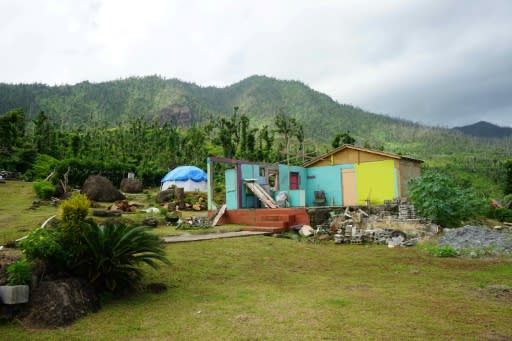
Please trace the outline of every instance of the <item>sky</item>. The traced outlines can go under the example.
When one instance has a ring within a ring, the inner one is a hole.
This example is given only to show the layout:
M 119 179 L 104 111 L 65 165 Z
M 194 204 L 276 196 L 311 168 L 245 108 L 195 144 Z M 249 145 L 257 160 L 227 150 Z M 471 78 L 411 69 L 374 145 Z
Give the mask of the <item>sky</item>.
M 401 0 L 390 1 L 340 0 L 241 1 L 237 0 L 194 1 L 146 0 L 142 1 L 120 0 L 0 0 L 0 83 L 17 83 L 74 84 L 85 80 L 99 82 L 135 76 L 158 75 L 167 78 L 175 78 L 205 86 L 227 86 L 255 74 L 290 80 L 298 80 L 344 104 L 350 104 L 369 111 L 431 125 L 447 127 L 469 124 L 482 120 L 505 126 L 512 126 L 512 1 L 430 0 L 425 1 Z

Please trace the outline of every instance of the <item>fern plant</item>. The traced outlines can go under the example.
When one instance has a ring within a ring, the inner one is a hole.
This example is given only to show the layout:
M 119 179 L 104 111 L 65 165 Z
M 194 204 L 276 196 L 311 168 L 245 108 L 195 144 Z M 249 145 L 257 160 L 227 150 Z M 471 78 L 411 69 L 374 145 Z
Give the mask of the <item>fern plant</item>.
M 80 267 L 91 283 L 100 290 L 117 292 L 136 287 L 144 275 L 140 266 L 146 264 L 155 269 L 159 267 L 159 262 L 170 264 L 166 257 L 162 242 L 157 236 L 146 232 L 145 227 L 129 227 L 123 224 L 117 225 L 109 224 L 104 226 L 90 225 L 90 227 L 83 235 L 85 246 L 82 263 Z

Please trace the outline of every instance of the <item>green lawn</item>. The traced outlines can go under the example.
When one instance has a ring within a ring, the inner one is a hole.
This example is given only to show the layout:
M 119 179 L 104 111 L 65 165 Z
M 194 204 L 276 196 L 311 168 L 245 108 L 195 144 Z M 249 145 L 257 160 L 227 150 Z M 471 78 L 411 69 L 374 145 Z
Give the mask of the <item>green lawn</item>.
M 259 236 L 167 245 L 166 249 L 172 265 L 148 271 L 147 282 L 162 282 L 168 285 L 168 290 L 162 294 L 143 293 L 131 298 L 107 302 L 99 312 L 86 317 L 67 328 L 45 331 L 27 331 L 16 322 L 0 325 L 0 339 L 13 340 L 226 340 L 232 339 L 307 340 L 506 340 L 512 338 L 512 297 L 510 293 L 497 297 L 488 289 L 494 285 L 512 285 L 512 258 L 492 259 L 436 258 L 417 248 L 388 248 L 383 246 L 337 245 L 331 243 L 313 244 L 277 238 Z

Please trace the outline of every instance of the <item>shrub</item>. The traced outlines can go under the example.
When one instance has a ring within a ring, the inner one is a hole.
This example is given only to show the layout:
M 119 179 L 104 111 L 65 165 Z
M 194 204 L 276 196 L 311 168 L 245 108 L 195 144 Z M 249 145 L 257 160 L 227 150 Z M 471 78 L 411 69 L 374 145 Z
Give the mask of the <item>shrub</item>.
M 158 269 L 158 261 L 169 264 L 161 240 L 155 235 L 146 232 L 145 227 L 137 227 L 131 228 L 123 224 L 117 225 L 109 224 L 104 226 L 91 225 L 87 232 L 83 235 L 86 245 L 82 263 L 80 268 L 92 284 L 101 290 L 116 292 L 136 287 L 143 275 L 140 265 L 145 264 Z
M 19 242 L 19 246 L 26 257 L 31 260 L 42 260 L 44 261 L 53 260 L 58 257 L 62 256 L 62 248 L 58 241 L 58 239 L 55 234 L 46 229 L 38 228 L 28 234 L 26 238 Z
M 33 183 L 33 189 L 38 197 L 41 199 L 46 200 L 50 199 L 55 193 L 55 188 L 50 182 L 46 181 L 38 181 Z
M 9 285 L 30 285 L 32 278 L 32 274 L 31 265 L 25 260 L 21 260 L 12 264 L 7 267 L 8 281 Z
M 59 215 L 62 222 L 66 227 L 70 225 L 78 225 L 85 220 L 90 206 L 90 202 L 86 195 L 76 193 L 69 199 L 64 201 L 60 204 L 59 211 Z
M 421 177 L 411 179 L 409 183 L 410 197 L 419 215 L 430 219 L 443 226 L 451 227 L 459 225 L 462 220 L 474 217 L 482 213 L 485 206 L 485 200 L 476 196 L 471 188 L 462 188 L 454 184 L 452 180 L 442 175 L 431 172 Z
M 38 228 L 28 234 L 26 238 L 19 242 L 19 246 L 26 258 L 31 261 L 42 261 L 50 271 L 54 270 L 59 271 L 65 270 L 67 263 L 70 258 L 61 243 L 61 235 L 58 230 Z
M 429 246 L 426 248 L 429 253 L 434 256 L 441 257 L 455 257 L 458 255 L 456 249 L 449 245 L 431 245 L 433 246 Z
M 494 218 L 502 222 L 512 222 L 512 209 L 504 208 L 496 208 L 494 211 Z

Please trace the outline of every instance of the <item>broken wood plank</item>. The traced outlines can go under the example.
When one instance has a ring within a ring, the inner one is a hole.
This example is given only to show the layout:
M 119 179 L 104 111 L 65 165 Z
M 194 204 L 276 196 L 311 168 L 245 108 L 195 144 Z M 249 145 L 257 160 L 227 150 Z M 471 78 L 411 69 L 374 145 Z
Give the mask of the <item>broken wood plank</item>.
M 264 188 L 259 185 L 258 183 L 253 180 L 245 180 L 246 185 L 261 201 L 264 205 L 265 207 L 270 208 L 277 208 L 278 206 L 277 204 L 271 196 L 266 192 Z
M 223 204 L 217 213 L 213 220 L 212 225 L 212 226 L 216 226 L 221 217 L 223 216 L 226 210 L 226 204 Z

